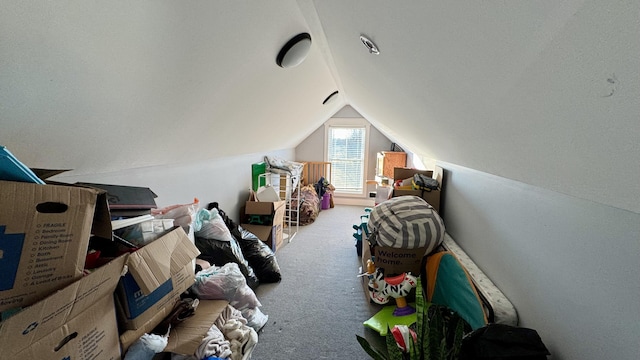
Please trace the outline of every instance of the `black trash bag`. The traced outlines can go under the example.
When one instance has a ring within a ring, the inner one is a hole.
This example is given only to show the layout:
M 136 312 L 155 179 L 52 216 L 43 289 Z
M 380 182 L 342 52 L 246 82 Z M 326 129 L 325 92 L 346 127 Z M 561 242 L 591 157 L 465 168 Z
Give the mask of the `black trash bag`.
M 218 202 L 212 202 L 206 207 L 210 210 L 214 208 L 217 210 L 231 234 L 238 242 L 245 258 L 253 269 L 260 282 L 267 283 L 276 283 L 281 281 L 281 272 L 275 254 L 269 246 L 262 241 L 254 234 L 236 224 L 233 220 L 229 218 L 223 210 L 219 208 Z
M 198 257 L 216 266 L 223 266 L 231 261 L 237 264 L 246 279 L 247 285 L 252 289 L 257 288 L 260 282 L 253 269 L 243 255 L 241 248 L 236 239 L 229 241 L 225 241 L 213 239 L 209 239 L 196 236 L 195 239 L 195 244 L 201 253 Z
M 459 356 L 460 360 L 484 359 L 501 360 L 546 360 L 550 353 L 535 330 L 526 328 L 517 327 L 501 324 L 489 324 L 472 332 L 463 338 Z
M 226 224 L 221 223 L 224 220 L 216 216 L 202 222 L 202 227 L 195 232 L 195 244 L 201 253 L 200 258 L 216 266 L 223 266 L 228 263 L 233 262 L 237 264 L 246 279 L 247 284 L 251 289 L 255 289 L 259 284 L 259 280 L 254 271 L 244 256 L 241 247 L 236 239 L 226 228 Z
M 237 239 L 240 246 L 245 257 L 253 269 L 261 283 L 276 283 L 281 281 L 281 275 L 279 266 L 275 254 L 269 246 L 261 240 L 254 234 L 238 225 L 237 227 L 237 231 L 240 235 Z

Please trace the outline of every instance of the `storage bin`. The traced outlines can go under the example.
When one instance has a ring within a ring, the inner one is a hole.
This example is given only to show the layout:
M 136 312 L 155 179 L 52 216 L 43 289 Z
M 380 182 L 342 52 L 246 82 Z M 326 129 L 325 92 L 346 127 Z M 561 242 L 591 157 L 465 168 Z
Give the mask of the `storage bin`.
M 331 195 L 330 193 L 326 192 L 325 193 L 323 196 L 321 204 L 321 209 L 323 210 L 330 209 Z

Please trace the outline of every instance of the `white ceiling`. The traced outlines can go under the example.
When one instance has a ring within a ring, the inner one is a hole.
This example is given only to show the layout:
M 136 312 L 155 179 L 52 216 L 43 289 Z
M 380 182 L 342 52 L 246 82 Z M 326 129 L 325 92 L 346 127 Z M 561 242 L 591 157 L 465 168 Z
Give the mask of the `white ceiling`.
M 350 105 L 390 138 L 423 157 L 451 163 L 640 213 L 640 40 L 639 0 L 609 2 L 597 1 L 385 1 L 379 0 L 167 1 L 52 2 L 4 0 L 0 16 L 0 141 L 30 167 L 71 168 L 77 173 L 103 172 L 269 151 L 294 147 L 343 106 Z M 308 58 L 297 68 L 281 69 L 274 63 L 279 48 L 291 37 L 307 30 L 314 40 Z M 381 49 L 381 55 L 370 55 L 359 41 L 360 34 L 368 35 Z M 323 106 L 322 101 L 336 89 L 341 94 Z

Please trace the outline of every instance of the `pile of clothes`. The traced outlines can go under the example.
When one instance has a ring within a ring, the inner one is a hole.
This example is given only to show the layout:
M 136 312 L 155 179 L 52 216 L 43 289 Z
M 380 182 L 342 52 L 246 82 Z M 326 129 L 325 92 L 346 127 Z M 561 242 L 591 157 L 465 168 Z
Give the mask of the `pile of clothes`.
M 226 360 L 249 360 L 258 340 L 257 331 L 248 324 L 242 313 L 231 305 L 227 305 L 218 318 L 211 326 L 193 355 L 187 355 L 173 354 L 169 355 L 171 360 L 211 360 L 215 359 Z M 152 360 L 159 353 L 163 352 L 167 345 L 170 332 L 170 323 L 167 330 L 164 334 L 163 323 L 152 332 L 144 335 L 128 348 L 123 360 Z M 197 300 L 194 300 L 195 306 L 191 305 L 185 306 L 185 310 L 190 306 L 194 312 L 197 308 Z M 185 319 L 173 318 L 173 324 Z M 177 308 L 188 302 L 182 301 L 176 305 Z M 191 316 L 182 314 L 187 317 Z
M 201 360 L 205 359 L 250 360 L 252 352 L 258 341 L 258 333 L 266 324 L 269 318 L 260 309 L 261 304 L 253 290 L 261 283 L 279 282 L 281 279 L 279 266 L 273 252 L 264 242 L 229 219 L 223 211 L 218 208 L 217 203 L 210 203 L 208 209 L 202 209 L 195 212 L 191 208 L 189 224 L 194 229 L 195 243 L 201 253 L 196 262 L 195 282 L 188 291 L 182 294 L 181 299 L 174 307 L 170 314 L 152 331 L 144 335 L 128 348 L 123 359 L 128 360 L 147 360 L 158 359 L 159 353 L 167 356 L 162 359 L 181 360 Z M 206 333 L 194 354 L 186 355 L 163 353 L 168 343 L 172 328 L 196 313 L 200 300 L 226 300 L 228 304 Z

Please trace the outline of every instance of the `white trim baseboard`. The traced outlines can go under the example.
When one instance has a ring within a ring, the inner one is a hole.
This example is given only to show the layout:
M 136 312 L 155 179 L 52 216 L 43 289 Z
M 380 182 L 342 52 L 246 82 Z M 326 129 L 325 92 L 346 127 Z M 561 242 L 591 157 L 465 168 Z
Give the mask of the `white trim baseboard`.
M 375 200 L 370 198 L 364 198 L 342 197 L 335 197 L 334 195 L 333 201 L 334 199 L 334 204 L 345 205 L 354 205 L 371 207 L 375 206 Z

